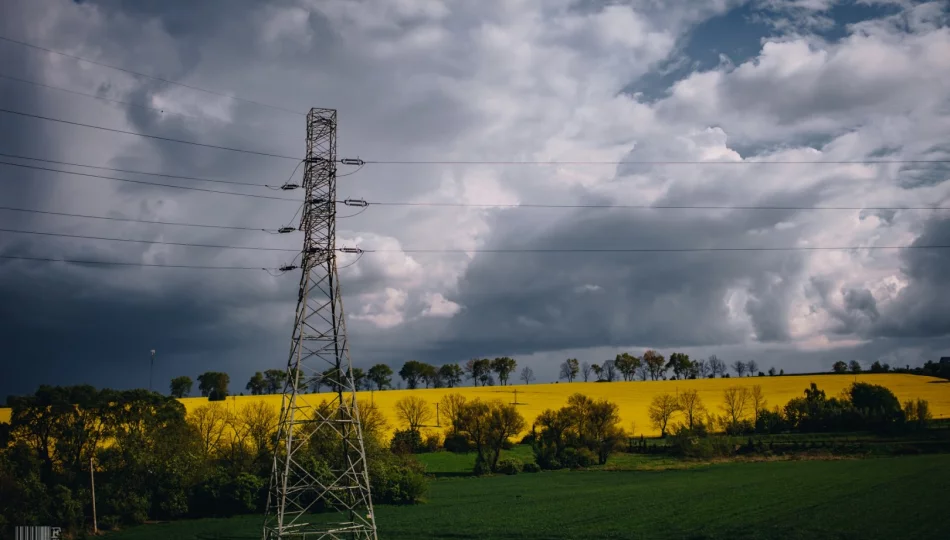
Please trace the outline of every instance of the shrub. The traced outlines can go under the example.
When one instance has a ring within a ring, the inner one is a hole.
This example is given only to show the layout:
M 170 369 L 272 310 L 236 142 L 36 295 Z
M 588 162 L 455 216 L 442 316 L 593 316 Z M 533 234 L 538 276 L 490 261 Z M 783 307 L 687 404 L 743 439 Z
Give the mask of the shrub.
M 257 476 L 247 473 L 243 473 L 233 476 L 220 467 L 213 475 L 196 488 L 193 499 L 192 508 L 201 515 L 223 516 L 227 517 L 240 514 L 252 513 L 258 510 L 261 492 L 264 487 L 264 481 Z
M 524 436 L 520 442 L 520 444 L 531 445 L 534 443 L 536 438 L 534 433 L 529 433 Z
M 597 463 L 597 457 L 593 452 L 586 448 L 577 448 L 569 447 L 564 449 L 563 456 L 561 460 L 561 465 L 571 468 L 584 468 L 589 467 Z
M 373 501 L 386 504 L 413 504 L 419 502 L 427 491 L 428 484 L 420 464 L 411 458 L 402 459 L 389 453 L 388 457 L 381 455 L 370 461 L 370 479 Z
M 390 445 L 391 451 L 395 454 L 409 454 L 418 453 L 423 447 L 423 441 L 419 430 L 411 429 L 406 430 L 398 430 L 394 432 Z
M 523 464 L 522 468 L 522 472 L 527 473 L 536 473 L 541 472 L 541 467 L 537 464 L 533 462 L 528 462 Z
M 437 433 L 433 433 L 426 436 L 422 449 L 426 452 L 436 452 L 441 448 L 442 444 L 441 436 Z
M 488 474 L 491 472 L 490 468 L 490 464 L 486 462 L 487 461 L 480 456 L 477 455 L 473 471 L 474 475 L 480 476 Z
M 497 472 L 508 475 L 514 475 L 520 472 L 523 465 L 519 460 L 511 458 L 500 459 L 497 468 Z
M 467 438 L 463 435 L 455 433 L 457 434 L 452 434 L 446 435 L 443 445 L 445 450 L 456 453 L 465 453 L 471 451 L 471 446 Z

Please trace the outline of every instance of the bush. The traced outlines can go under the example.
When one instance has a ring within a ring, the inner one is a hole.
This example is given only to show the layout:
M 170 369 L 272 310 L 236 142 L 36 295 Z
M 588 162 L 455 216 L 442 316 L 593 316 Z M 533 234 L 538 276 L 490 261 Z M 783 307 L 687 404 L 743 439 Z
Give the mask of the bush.
M 536 473 L 541 472 L 541 467 L 537 464 L 533 462 L 523 463 L 522 472 L 527 473 Z
M 478 476 L 489 474 L 491 471 L 490 466 L 481 456 L 477 456 L 473 470 L 473 473 Z
M 411 458 L 401 459 L 390 454 L 389 457 L 380 456 L 370 461 L 370 480 L 373 497 L 373 502 L 388 504 L 413 504 L 419 502 L 427 491 L 428 484 L 420 464 Z
M 593 452 L 586 448 L 577 448 L 569 447 L 564 449 L 563 456 L 561 460 L 561 465 L 571 468 L 584 468 L 589 467 L 597 463 L 597 457 Z
M 514 475 L 520 472 L 523 465 L 519 460 L 511 458 L 507 458 L 499 460 L 497 467 L 497 472 L 508 475 Z
M 420 430 L 409 429 L 407 430 L 398 430 L 394 432 L 390 445 L 391 452 L 398 455 L 419 453 L 424 448 Z
M 233 476 L 220 467 L 213 475 L 196 488 L 191 508 L 200 515 L 208 515 L 229 517 L 235 515 L 256 512 L 259 508 L 259 503 L 264 485 L 264 481 L 255 475 L 244 473 Z
M 456 453 L 465 453 L 471 451 L 471 446 L 468 440 L 465 436 L 456 433 L 454 434 L 446 435 L 443 445 L 445 450 Z
M 437 433 L 433 433 L 426 436 L 424 443 L 422 446 L 422 450 L 429 453 L 438 451 L 441 448 L 442 444 L 441 436 Z
M 531 445 L 533 445 L 535 441 L 536 437 L 535 437 L 534 433 L 529 433 L 524 436 L 520 442 L 520 444 Z

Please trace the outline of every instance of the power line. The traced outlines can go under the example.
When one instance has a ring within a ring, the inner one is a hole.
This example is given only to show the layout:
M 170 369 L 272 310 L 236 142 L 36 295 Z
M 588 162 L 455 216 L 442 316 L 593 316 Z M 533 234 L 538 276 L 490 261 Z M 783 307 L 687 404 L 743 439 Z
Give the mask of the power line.
M 585 208 L 596 209 L 686 209 L 725 210 L 950 210 L 950 207 L 859 207 L 831 206 L 762 206 L 718 205 L 639 205 L 617 204 L 535 204 L 531 203 L 519 204 L 485 204 L 410 202 L 387 202 L 367 201 L 367 205 L 415 207 L 508 208 L 553 208 L 576 209 Z
M 204 88 L 143 73 L 66 53 L 6 37 L 0 35 L 0 40 L 43 51 L 80 61 L 124 72 L 133 75 L 150 79 L 199 91 L 242 102 L 273 109 L 300 116 L 305 116 L 305 114 L 278 106 L 244 98 L 238 96 Z
M 704 248 L 581 248 L 523 249 L 474 249 L 470 250 L 462 249 L 360 249 L 366 253 L 383 252 L 424 253 L 653 253 L 704 252 L 737 252 L 778 251 L 826 251 L 877 250 L 910 249 L 949 249 L 950 245 L 909 245 L 907 246 L 861 246 L 839 247 L 768 247 Z
M 591 161 L 495 161 L 487 160 L 483 161 L 473 160 L 417 160 L 413 161 L 399 160 L 364 160 L 366 164 L 405 165 L 614 165 L 633 164 L 656 165 L 764 165 L 829 164 L 911 164 L 915 163 L 930 164 L 941 164 L 950 163 L 950 158 L 941 160 L 800 160 L 754 161 L 747 160 L 735 161 L 666 160 L 655 160 Z
M 188 118 L 201 121 L 207 120 L 204 118 L 172 111 L 168 111 L 158 108 L 115 99 L 56 86 L 2 74 L 0 74 L 0 78 L 60 91 L 72 94 L 91 98 L 113 103 L 126 105 L 130 106 L 158 112 L 162 114 L 169 114 Z
M 90 165 L 40 158 L 4 153 L 0 152 L 0 156 L 5 157 L 71 166 L 136 174 L 160 177 L 208 182 L 250 186 L 255 187 L 266 187 L 264 184 L 205 178 L 143 171 Z
M 147 185 L 211 193 L 237 196 L 264 199 L 295 202 L 299 204 L 300 200 L 280 197 L 215 190 L 186 186 L 153 182 L 86 173 L 37 166 L 31 165 L 0 161 L 0 165 L 10 166 L 52 172 L 70 175 L 104 179 Z
M 259 267 L 233 266 L 213 266 L 191 265 L 177 265 L 161 264 L 139 263 L 112 261 L 103 261 L 47 258 L 20 256 L 0 255 L 0 259 L 17 260 L 44 262 L 59 262 L 77 264 L 116 266 L 153 267 L 167 268 L 190 269 L 219 270 L 267 270 L 267 268 Z
M 188 223 L 184 222 L 162 221 L 145 220 L 128 218 L 101 216 L 82 214 L 75 214 L 62 212 L 20 208 L 0 206 L 0 211 L 7 211 L 59 216 L 126 222 L 163 225 L 171 225 L 175 226 L 220 229 L 250 231 L 262 231 L 267 232 L 266 228 L 259 228 L 204 224 Z
M 261 156 L 299 161 L 301 158 L 265 152 L 228 147 L 197 142 L 130 131 L 65 120 L 29 113 L 0 108 L 0 112 L 65 124 L 101 130 L 105 131 L 142 137 L 165 141 L 216 149 Z
M 0 232 L 70 238 L 92 240 L 150 244 L 203 248 L 244 250 L 261 251 L 299 252 L 299 249 L 276 248 L 270 247 L 238 246 L 172 242 L 152 240 L 126 239 L 121 238 L 92 236 L 61 233 L 57 233 L 0 228 Z

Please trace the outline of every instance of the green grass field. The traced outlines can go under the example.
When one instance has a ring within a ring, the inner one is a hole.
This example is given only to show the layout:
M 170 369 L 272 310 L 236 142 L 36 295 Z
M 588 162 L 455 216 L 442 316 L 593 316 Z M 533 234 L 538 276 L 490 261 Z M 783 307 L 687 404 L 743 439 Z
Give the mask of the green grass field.
M 945 538 L 950 530 L 950 519 L 944 511 L 945 487 L 950 479 L 950 455 L 827 461 L 786 461 L 711 465 L 682 470 L 650 471 L 564 471 L 483 478 L 444 478 L 433 481 L 426 503 L 407 507 L 379 506 L 376 510 L 380 538 L 385 539 L 618 539 L 655 538 L 724 539 L 844 539 Z M 231 519 L 211 519 L 142 526 L 109 535 L 115 540 L 195 540 L 259 538 L 260 516 L 244 516 Z

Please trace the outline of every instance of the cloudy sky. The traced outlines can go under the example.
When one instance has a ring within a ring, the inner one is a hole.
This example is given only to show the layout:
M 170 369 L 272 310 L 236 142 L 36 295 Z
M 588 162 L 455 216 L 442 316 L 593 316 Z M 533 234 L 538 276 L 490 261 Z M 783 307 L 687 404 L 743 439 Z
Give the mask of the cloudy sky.
M 339 181 L 339 195 L 368 201 L 485 204 L 481 208 L 375 206 L 339 222 L 338 244 L 386 251 L 367 254 L 341 273 L 354 366 L 419 359 L 437 364 L 484 356 L 511 355 L 549 382 L 568 355 L 593 362 L 646 349 L 746 360 L 791 371 L 826 370 L 835 359 L 915 365 L 950 352 L 950 250 L 919 248 L 950 244 L 950 211 L 892 209 L 950 205 L 950 166 L 932 161 L 950 159 L 950 15 L 944 2 L 799 0 L 795 1 L 339 0 L 219 1 L 7 0 L 0 5 L 0 36 L 216 92 L 203 92 L 0 40 L 0 256 L 205 266 L 277 267 L 293 260 L 293 252 L 217 249 L 21 234 L 14 230 L 171 242 L 298 249 L 302 236 L 238 230 L 143 224 L 12 211 L 8 208 L 273 230 L 289 222 L 300 203 L 117 181 L 10 165 L 17 164 L 289 199 L 300 192 L 81 168 L 22 157 L 255 184 L 281 184 L 291 175 L 295 161 L 133 136 L 17 115 L 13 111 L 145 134 L 296 157 L 304 156 L 304 116 L 309 107 L 336 108 L 339 115 L 339 156 L 381 161 L 570 161 L 582 164 L 370 164 Z M 239 391 L 253 371 L 285 366 L 299 273 L 272 276 L 263 271 L 93 266 L 0 258 L 0 395 L 32 391 L 40 383 L 146 387 L 150 349 L 158 350 L 154 386 L 164 390 L 170 377 L 226 370 Z M 837 247 L 856 250 L 592 253 L 492 252 L 487 250 Z M 505 208 L 514 204 L 791 207 L 799 209 Z M 877 246 L 918 246 L 914 249 L 862 249 Z

